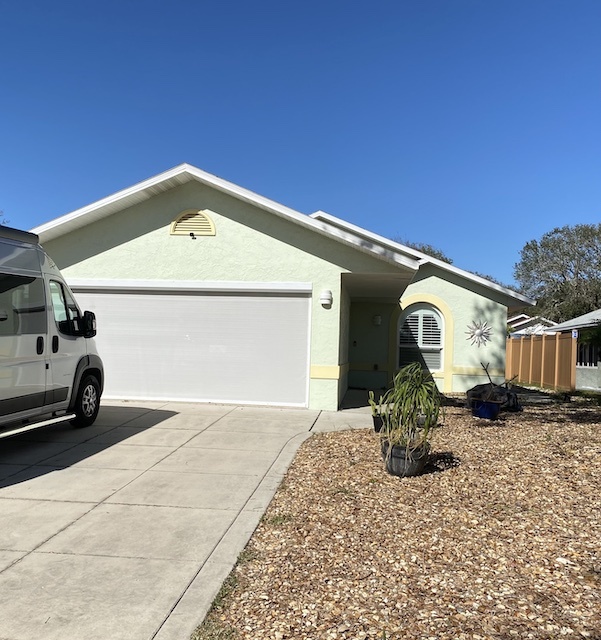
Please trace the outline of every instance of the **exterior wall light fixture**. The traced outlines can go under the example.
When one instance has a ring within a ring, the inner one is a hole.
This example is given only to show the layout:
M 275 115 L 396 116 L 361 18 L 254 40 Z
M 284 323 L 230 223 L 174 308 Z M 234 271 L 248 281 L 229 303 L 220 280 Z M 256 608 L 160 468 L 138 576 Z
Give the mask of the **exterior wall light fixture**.
M 320 295 L 320 304 L 323 306 L 328 308 L 331 307 L 333 300 L 332 290 L 323 290 Z

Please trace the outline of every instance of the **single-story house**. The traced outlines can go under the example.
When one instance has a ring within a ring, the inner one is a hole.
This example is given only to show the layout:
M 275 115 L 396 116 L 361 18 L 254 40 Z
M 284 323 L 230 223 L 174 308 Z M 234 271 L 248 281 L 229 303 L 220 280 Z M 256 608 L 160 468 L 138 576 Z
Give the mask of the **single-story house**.
M 105 397 L 118 398 L 263 404 L 337 410 L 348 388 L 379 389 L 385 387 L 401 364 L 419 359 L 429 368 L 442 392 L 460 392 L 488 379 L 481 365 L 486 363 L 492 376 L 503 381 L 507 314 L 533 301 L 509 289 L 320 211 L 308 216 L 185 163 L 147 180 L 33 229 L 72 287 L 82 307 L 96 312 L 98 326 L 97 345 L 106 367 Z
M 601 309 L 598 309 L 561 323 L 554 323 L 553 326 L 549 327 L 549 331 L 556 332 L 565 332 L 578 331 L 598 327 L 601 323 Z
M 557 323 L 541 316 L 530 316 L 527 314 L 522 313 L 507 319 L 508 330 L 511 337 L 518 337 L 524 335 L 541 335 L 553 330 L 553 328 Z

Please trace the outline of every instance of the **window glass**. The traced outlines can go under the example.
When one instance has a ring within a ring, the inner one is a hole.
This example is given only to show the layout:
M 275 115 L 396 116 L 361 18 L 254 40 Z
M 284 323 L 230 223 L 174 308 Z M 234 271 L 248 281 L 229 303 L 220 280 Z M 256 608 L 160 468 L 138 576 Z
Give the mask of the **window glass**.
M 22 335 L 29 334 L 42 334 L 46 332 L 46 308 L 43 279 L 34 277 L 8 274 L 0 274 L 0 336 Z
M 54 318 L 59 331 L 68 335 L 80 335 L 82 326 L 80 312 L 73 298 L 65 287 L 60 283 L 56 281 L 50 281 L 50 288 Z
M 39 272 L 40 266 L 38 254 L 36 249 L 30 246 L 4 241 L 0 245 L 0 266 L 6 271 L 35 271 Z

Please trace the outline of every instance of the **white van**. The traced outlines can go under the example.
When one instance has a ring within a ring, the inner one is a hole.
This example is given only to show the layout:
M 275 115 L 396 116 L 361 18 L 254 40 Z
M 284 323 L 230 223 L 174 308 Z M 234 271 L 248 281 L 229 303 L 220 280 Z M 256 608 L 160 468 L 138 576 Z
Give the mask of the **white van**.
M 72 294 L 54 263 L 40 247 L 38 235 L 0 226 L 0 438 L 43 426 L 69 420 L 77 427 L 91 425 L 97 417 L 104 380 L 103 366 L 92 337 L 97 333 L 94 313 L 88 311 L 81 313 Z

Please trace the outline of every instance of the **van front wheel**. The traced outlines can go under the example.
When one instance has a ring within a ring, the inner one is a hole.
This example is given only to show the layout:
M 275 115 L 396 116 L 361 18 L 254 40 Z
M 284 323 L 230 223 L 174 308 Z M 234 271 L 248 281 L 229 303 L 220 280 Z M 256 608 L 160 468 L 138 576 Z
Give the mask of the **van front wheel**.
M 77 395 L 74 410 L 76 416 L 70 423 L 76 427 L 85 427 L 91 425 L 95 420 L 98 414 L 100 405 L 100 388 L 97 380 L 94 376 L 90 375 L 85 377 L 80 386 Z

